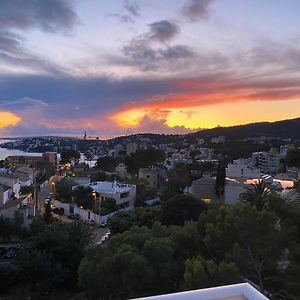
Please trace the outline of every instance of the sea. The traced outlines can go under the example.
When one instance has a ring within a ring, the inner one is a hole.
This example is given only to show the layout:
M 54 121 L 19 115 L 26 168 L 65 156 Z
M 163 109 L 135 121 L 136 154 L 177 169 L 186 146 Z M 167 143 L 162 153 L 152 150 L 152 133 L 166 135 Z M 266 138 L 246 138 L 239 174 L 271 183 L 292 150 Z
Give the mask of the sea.
M 19 150 L 14 150 L 3 148 L 0 147 L 0 160 L 4 160 L 6 157 L 15 155 L 32 156 L 42 156 L 42 154 L 40 153 L 36 153 L 26 152 Z M 0 140 L 0 146 L 3 143 L 10 142 L 13 140 Z

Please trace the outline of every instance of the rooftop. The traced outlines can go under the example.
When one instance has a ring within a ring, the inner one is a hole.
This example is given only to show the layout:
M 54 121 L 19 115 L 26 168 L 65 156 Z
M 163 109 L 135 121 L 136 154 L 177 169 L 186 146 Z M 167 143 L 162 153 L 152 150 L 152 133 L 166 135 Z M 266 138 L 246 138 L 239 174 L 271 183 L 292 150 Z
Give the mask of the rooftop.
M 190 291 L 182 292 L 178 293 L 161 295 L 157 296 L 134 299 L 132 300 L 194 300 L 267 300 L 268 298 L 263 295 L 257 290 L 248 283 L 240 283 L 242 284 L 237 284 L 217 287 Z
M 89 185 L 94 191 L 98 193 L 111 194 L 115 194 L 119 193 L 128 192 L 132 189 L 133 185 L 120 183 L 115 181 L 114 182 L 106 181 L 97 181 L 99 182 L 94 182 Z

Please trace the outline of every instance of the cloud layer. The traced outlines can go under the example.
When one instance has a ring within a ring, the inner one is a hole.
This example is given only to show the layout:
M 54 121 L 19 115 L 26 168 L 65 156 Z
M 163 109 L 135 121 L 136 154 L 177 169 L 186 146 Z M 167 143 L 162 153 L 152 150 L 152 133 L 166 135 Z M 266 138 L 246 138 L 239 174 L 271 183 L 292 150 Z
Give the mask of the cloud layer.
M 221 126 L 230 118 L 236 122 L 242 122 L 238 115 L 250 122 L 249 116 L 253 116 L 253 121 L 271 119 L 272 115 L 280 117 L 279 112 L 289 117 L 295 116 L 300 109 L 300 72 L 300 44 L 296 37 L 274 38 L 253 29 L 241 28 L 232 25 L 223 11 L 226 3 L 220 9 L 221 1 L 209 0 L 159 1 L 143 2 L 131 0 L 117 1 L 113 3 L 69 1 L 65 0 L 24 1 L 18 0 L 2 0 L 0 4 L 0 120 L 0 135 L 25 135 L 58 134 L 78 135 L 87 129 L 90 134 L 106 137 L 129 133 L 146 132 L 183 133 L 200 127 L 212 126 L 209 120 L 219 118 Z M 252 107 L 254 102 L 271 115 L 261 115 Z M 293 107 L 289 112 L 284 112 L 287 103 Z M 235 16 L 241 25 L 244 16 Z M 242 112 L 243 107 L 251 109 L 250 113 Z M 121 22 L 107 16 L 115 17 Z M 230 115 L 234 110 L 236 115 Z

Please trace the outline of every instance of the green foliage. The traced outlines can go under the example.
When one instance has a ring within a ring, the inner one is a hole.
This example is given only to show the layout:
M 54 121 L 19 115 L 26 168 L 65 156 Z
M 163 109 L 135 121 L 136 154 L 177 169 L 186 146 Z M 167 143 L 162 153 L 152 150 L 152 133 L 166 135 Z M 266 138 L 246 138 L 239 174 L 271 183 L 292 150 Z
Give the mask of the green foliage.
M 45 222 L 49 224 L 52 223 L 53 219 L 52 213 L 51 210 L 51 206 L 50 201 L 47 201 L 44 206 L 45 210 L 44 215 L 43 213 Z
M 96 168 L 103 171 L 108 172 L 114 172 L 117 164 L 116 159 L 110 156 L 106 156 L 98 159 L 96 163 Z
M 248 187 L 247 187 L 245 192 L 243 192 L 240 196 L 240 201 L 245 202 L 243 203 L 248 203 L 252 206 L 255 206 L 258 211 L 261 211 L 267 206 L 270 195 L 270 192 L 268 188 L 267 190 L 266 184 L 261 180 L 258 181 L 260 182 L 253 184 L 252 184 Z
M 90 241 L 91 235 L 90 229 L 86 226 L 78 222 L 74 222 L 66 224 L 55 222 L 47 225 L 42 219 L 35 219 L 31 226 L 31 235 L 28 242 L 29 248 L 36 251 L 45 253 L 45 255 L 53 258 L 66 272 L 66 278 L 68 283 L 75 284 L 77 279 L 77 268 L 84 254 L 84 250 Z
M 55 175 L 55 168 L 52 163 L 51 163 L 47 161 L 38 161 L 35 163 L 35 167 L 39 172 L 39 174 L 37 178 L 36 179 L 38 183 L 41 183 L 49 179 L 54 175 Z
M 235 263 L 230 262 L 228 263 L 223 261 L 218 264 L 213 260 L 205 260 L 200 256 L 191 258 L 185 262 L 184 283 L 184 287 L 187 289 L 197 289 L 201 288 L 212 287 L 225 284 L 231 284 L 239 282 L 241 277 L 240 274 L 239 269 Z
M 24 195 L 31 194 L 33 195 L 34 193 L 34 187 L 35 189 L 34 185 L 30 185 L 32 186 L 22 186 L 20 189 L 20 193 Z
M 0 240 L 5 242 L 13 239 L 17 239 L 17 240 L 24 237 L 27 233 L 26 229 L 21 227 L 21 226 L 23 222 L 23 215 L 19 213 L 15 213 L 14 217 L 13 219 L 7 218 L 0 216 Z
M 241 204 L 234 206 L 221 206 L 216 209 L 209 210 L 207 215 L 201 215 L 198 222 L 198 228 L 203 237 L 205 246 L 206 258 L 213 259 L 218 262 L 225 260 L 236 263 L 244 276 L 251 276 L 258 285 L 264 287 L 264 278 L 270 277 L 276 269 L 277 260 L 281 255 L 285 247 L 285 232 L 278 227 L 278 218 L 274 212 L 268 210 L 264 210 L 260 212 L 248 205 Z
M 68 177 L 65 177 L 63 178 L 55 184 L 55 194 L 57 199 L 63 202 L 67 202 L 67 203 L 71 202 L 72 198 L 72 187 L 76 185 L 76 184 L 72 179 Z
M 6 163 L 5 160 L 0 160 L 0 168 L 5 168 L 6 167 Z
M 300 149 L 293 149 L 288 151 L 285 161 L 287 166 L 300 168 Z
M 106 215 L 116 211 L 117 209 L 117 207 L 116 200 L 112 198 L 108 198 L 110 199 L 105 199 L 102 201 L 101 202 L 101 215 Z
M 45 292 L 48 292 L 53 289 L 55 285 L 62 284 L 67 276 L 67 270 L 63 268 L 61 264 L 58 262 L 44 250 L 43 251 L 35 250 L 25 250 L 18 256 L 18 264 L 21 269 L 21 274 L 22 278 L 30 283 L 31 288 L 33 291 L 37 290 Z
M 94 208 L 95 204 L 95 197 L 93 194 L 93 190 L 91 187 L 77 186 L 72 192 L 73 200 L 76 204 L 76 205 L 80 207 L 81 205 L 84 209 L 88 209 L 91 210 Z
M 148 188 L 145 184 L 141 184 L 141 183 L 136 185 L 136 197 L 135 204 L 134 202 L 135 207 L 144 206 L 146 200 L 153 199 L 155 198 L 157 194 L 157 190 L 154 188 Z
M 74 161 L 76 161 L 80 159 L 80 152 L 75 150 L 63 150 L 61 153 L 61 163 L 65 164 L 66 163 L 70 163 Z
M 216 193 L 219 199 L 222 200 L 223 198 L 224 193 L 225 189 L 225 181 L 226 177 L 225 164 L 220 162 L 218 165 L 217 171 L 216 182 Z
M 123 211 L 117 213 L 112 217 L 110 219 L 109 223 L 109 227 L 112 233 L 112 234 L 121 233 L 129 229 L 133 226 L 137 225 L 138 226 L 146 226 L 152 228 L 153 224 L 157 221 L 161 221 L 161 215 L 160 206 L 153 207 L 140 207 L 131 212 L 127 212 Z
M 162 203 L 162 209 L 161 207 L 162 215 L 162 222 L 167 225 L 178 225 L 182 226 L 187 221 L 196 221 L 201 213 L 205 210 L 206 206 L 200 201 L 195 199 L 192 195 L 179 194 L 175 196 Z
M 97 296 L 103 299 L 127 299 L 127 298 L 172 291 L 176 285 L 180 280 L 179 266 L 175 259 L 175 250 L 174 243 L 171 238 L 171 231 L 157 223 L 156 229 L 151 230 L 145 227 L 140 228 L 133 226 L 131 230 L 115 236 L 111 240 L 106 248 L 96 247 L 89 249 L 79 268 L 79 283 L 92 299 Z M 98 285 L 96 279 L 102 281 L 103 285 Z M 158 235 L 162 232 L 166 232 L 164 236 Z
M 165 157 L 165 155 L 163 151 L 155 149 L 147 149 L 145 150 L 140 150 L 134 153 L 133 153 L 125 158 L 125 163 L 127 171 L 132 174 L 138 174 L 139 168 L 143 168 L 151 166 L 157 165 L 157 163 L 163 161 Z

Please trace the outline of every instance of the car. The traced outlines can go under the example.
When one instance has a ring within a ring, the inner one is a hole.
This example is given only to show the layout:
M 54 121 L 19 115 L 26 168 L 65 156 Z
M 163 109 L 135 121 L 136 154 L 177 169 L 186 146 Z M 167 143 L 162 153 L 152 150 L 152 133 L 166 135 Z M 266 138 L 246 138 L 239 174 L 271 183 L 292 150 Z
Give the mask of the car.
M 71 213 L 68 215 L 69 220 L 70 219 L 75 220 L 79 220 L 80 219 L 80 215 L 79 214 Z
M 55 208 L 51 211 L 54 211 L 52 212 L 59 215 L 63 215 L 64 213 L 64 209 L 62 208 Z
M 100 225 L 101 228 L 106 228 L 108 224 L 106 222 L 102 222 Z
M 86 220 L 85 219 L 84 224 L 93 226 L 95 224 L 94 220 L 88 219 L 90 220 Z

